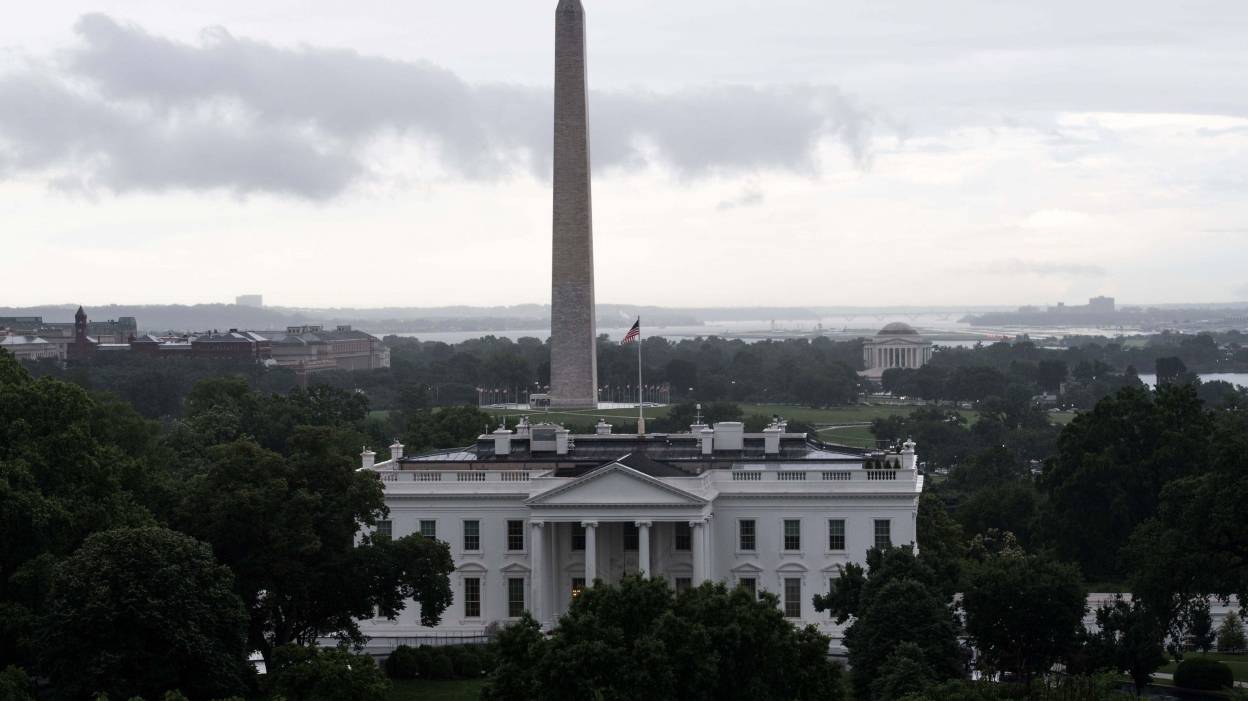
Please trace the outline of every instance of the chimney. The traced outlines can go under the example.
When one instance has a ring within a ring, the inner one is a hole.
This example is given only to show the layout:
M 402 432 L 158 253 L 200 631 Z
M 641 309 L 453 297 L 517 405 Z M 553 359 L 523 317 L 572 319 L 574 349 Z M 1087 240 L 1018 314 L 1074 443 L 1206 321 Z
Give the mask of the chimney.
M 495 456 L 510 456 L 512 431 L 506 428 L 505 425 L 500 425 L 500 427 L 493 432 Z
M 558 455 L 567 455 L 570 447 L 569 432 L 566 428 L 560 427 L 555 431 L 556 453 Z
M 606 422 L 601 417 L 595 427 L 597 435 L 612 435 L 612 425 Z
M 392 461 L 397 463 L 404 455 L 404 445 L 399 442 L 396 438 L 394 443 L 390 446 L 391 458 Z
M 517 425 L 515 433 L 518 438 L 522 436 L 527 437 L 530 433 L 530 423 L 527 416 L 522 416 Z
M 917 458 L 915 450 L 916 444 L 912 439 L 908 438 L 903 444 L 903 448 L 901 452 L 901 469 L 911 470 L 915 469 L 917 464 Z
M 744 424 L 740 422 L 719 422 L 714 425 L 715 450 L 734 450 L 739 451 L 744 449 Z
M 784 431 L 778 424 L 774 423 L 764 430 L 764 451 L 766 455 L 778 455 L 780 451 L 781 436 Z
M 375 463 L 375 453 L 364 446 L 361 456 L 361 461 L 362 469 L 368 469 L 373 467 Z
M 701 446 L 701 454 L 705 456 L 709 456 L 713 454 L 713 441 L 715 432 L 711 428 L 703 426 L 698 433 Z

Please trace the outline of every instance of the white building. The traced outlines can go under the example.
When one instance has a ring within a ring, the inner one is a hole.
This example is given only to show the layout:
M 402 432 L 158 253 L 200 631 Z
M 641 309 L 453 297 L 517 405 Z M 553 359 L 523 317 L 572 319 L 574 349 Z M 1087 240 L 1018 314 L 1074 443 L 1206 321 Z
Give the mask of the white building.
M 863 349 L 864 371 L 860 374 L 870 379 L 879 381 L 884 371 L 891 368 L 905 368 L 916 369 L 925 365 L 932 357 L 932 343 L 919 335 L 915 329 L 907 324 L 899 322 L 886 324 L 874 337 L 864 341 Z
M 797 624 L 814 624 L 838 640 L 842 632 L 828 613 L 815 612 L 811 597 L 826 592 L 844 564 L 864 561 L 867 550 L 876 545 L 914 543 L 917 505 L 924 478 L 917 473 L 913 442 L 894 453 L 870 453 L 858 449 L 822 444 L 776 423 L 761 433 L 745 433 L 741 422 L 696 425 L 686 434 L 618 435 L 601 422 L 595 435 L 573 435 L 557 425 L 522 425 L 514 432 L 501 428 L 466 449 L 403 458 L 403 445 L 391 445 L 391 459 L 375 465 L 372 451 L 363 452 L 363 470 L 375 471 L 383 482 L 390 519 L 378 527 L 396 538 L 417 532 L 447 542 L 457 568 L 450 577 L 455 599 L 436 628 L 421 627 L 417 606 L 411 604 L 396 621 L 369 620 L 362 625 L 373 652 L 385 652 L 395 646 L 482 635 L 490 624 L 512 622 L 528 609 L 543 625 L 552 626 L 581 588 L 594 581 L 615 582 L 628 573 L 666 578 L 679 590 L 709 579 L 777 594 L 787 615 Z
M 5 335 L 0 337 L 0 348 L 12 354 L 19 360 L 30 360 L 35 361 L 44 359 L 59 360 L 65 360 L 64 345 L 52 343 L 41 337 L 28 335 Z

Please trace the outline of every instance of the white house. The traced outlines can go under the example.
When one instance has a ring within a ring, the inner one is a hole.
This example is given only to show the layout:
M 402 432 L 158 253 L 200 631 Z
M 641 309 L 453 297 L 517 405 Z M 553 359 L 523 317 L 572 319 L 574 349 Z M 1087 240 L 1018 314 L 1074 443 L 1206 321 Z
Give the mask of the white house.
M 582 587 L 597 580 L 615 582 L 628 573 L 667 578 L 678 591 L 709 579 L 777 594 L 787 615 L 799 624 L 813 623 L 838 640 L 842 632 L 827 613 L 815 612 L 811 597 L 826 591 L 844 563 L 864 561 L 867 550 L 876 545 L 914 543 L 917 502 L 923 486 L 911 441 L 896 452 L 882 453 L 824 444 L 775 423 L 761 433 L 745 433 L 740 422 L 693 426 L 691 432 L 678 434 L 618 435 L 600 421 L 597 434 L 573 435 L 560 426 L 521 424 L 515 432 L 501 428 L 465 449 L 404 458 L 402 445 L 391 446 L 391 459 L 381 463 L 366 449 L 361 470 L 373 470 L 383 482 L 390 518 L 378 528 L 396 538 L 418 532 L 448 543 L 457 568 L 451 576 L 455 600 L 434 629 L 420 626 L 417 606 L 410 605 L 396 621 L 372 620 L 362 623 L 373 652 L 386 652 L 394 646 L 481 636 L 490 624 L 512 622 L 528 609 L 544 625 L 553 625 Z

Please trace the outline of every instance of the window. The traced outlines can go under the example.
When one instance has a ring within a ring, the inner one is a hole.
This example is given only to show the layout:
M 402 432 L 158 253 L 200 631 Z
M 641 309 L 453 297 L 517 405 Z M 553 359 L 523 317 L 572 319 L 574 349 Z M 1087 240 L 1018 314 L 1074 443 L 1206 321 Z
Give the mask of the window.
M 480 522 L 477 520 L 466 520 L 463 524 L 463 547 L 465 551 L 479 551 L 481 548 L 480 535 Z
M 792 618 L 800 618 L 802 614 L 801 611 L 801 578 L 784 578 L 784 616 Z
M 525 608 L 525 593 L 526 587 L 524 578 L 509 578 L 507 581 L 508 603 L 508 616 L 512 618 L 517 618 L 523 615 Z
M 388 539 L 392 538 L 392 521 L 388 520 L 379 520 L 376 525 L 376 535 L 379 537 Z
M 481 617 L 481 580 L 478 578 L 466 578 L 463 580 L 464 596 L 464 616 L 467 618 Z
M 507 520 L 507 549 L 510 551 L 520 551 L 524 550 L 524 521 L 520 520 Z
M 738 586 L 747 591 L 756 598 L 757 596 L 757 582 L 755 578 L 751 577 L 744 577 L 739 579 Z
M 578 597 L 584 591 L 586 584 L 585 578 L 581 577 L 574 577 L 572 580 L 572 597 L 574 598 Z
M 687 522 L 677 522 L 675 525 L 675 534 L 674 549 L 677 551 L 690 551 L 692 539 L 691 534 L 691 528 Z
M 571 547 L 573 551 L 583 551 L 586 547 L 586 529 L 582 524 L 574 523 L 572 528 L 571 543 Z
M 835 551 L 845 550 L 845 519 L 830 519 L 828 522 L 828 550 Z
M 884 548 L 891 547 L 892 543 L 891 536 L 891 521 L 886 519 L 878 519 L 874 521 L 874 544 L 876 548 Z
M 756 546 L 756 525 L 754 520 L 741 520 L 739 523 L 739 549 L 742 551 L 754 551 Z
M 426 538 L 437 539 L 437 524 L 436 520 L 420 520 L 419 533 Z
M 625 523 L 623 533 L 623 547 L 625 551 L 637 551 L 639 548 L 639 530 L 635 523 Z
M 692 579 L 688 577 L 675 577 L 675 589 L 677 594 L 685 592 L 692 588 Z
M 796 551 L 801 549 L 801 524 L 800 520 L 784 520 L 783 529 L 783 549 L 787 551 Z

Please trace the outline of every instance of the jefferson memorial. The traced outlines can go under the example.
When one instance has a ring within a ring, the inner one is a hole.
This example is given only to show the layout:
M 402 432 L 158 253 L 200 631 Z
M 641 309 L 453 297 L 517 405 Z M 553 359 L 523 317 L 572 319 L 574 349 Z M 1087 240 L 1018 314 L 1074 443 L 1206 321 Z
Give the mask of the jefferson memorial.
M 864 340 L 863 351 L 864 370 L 861 375 L 877 382 L 880 380 L 885 370 L 892 368 L 905 368 L 916 369 L 924 366 L 931 359 L 933 350 L 931 342 L 919 335 L 917 331 L 910 325 L 900 322 L 886 324 L 873 338 Z

